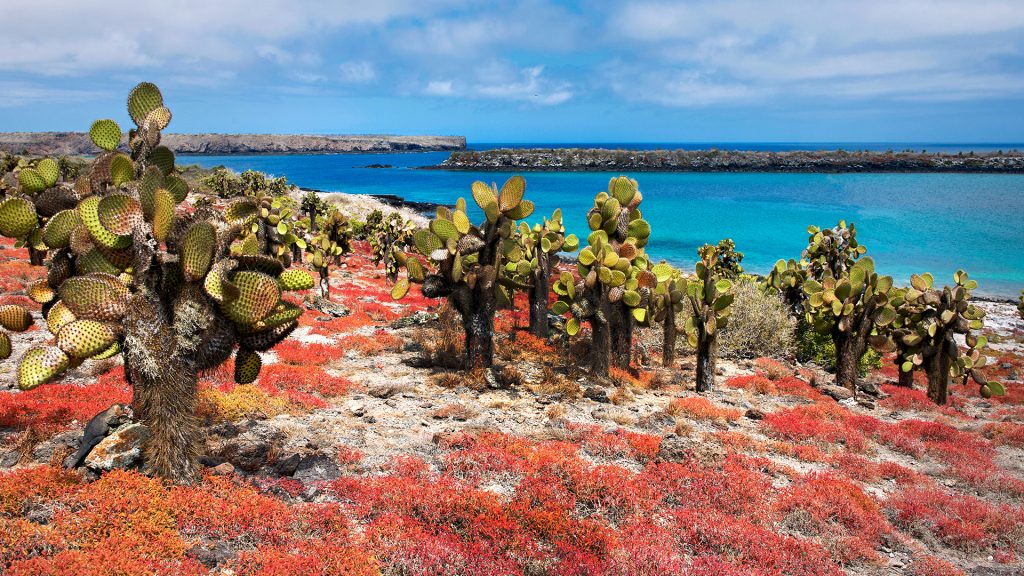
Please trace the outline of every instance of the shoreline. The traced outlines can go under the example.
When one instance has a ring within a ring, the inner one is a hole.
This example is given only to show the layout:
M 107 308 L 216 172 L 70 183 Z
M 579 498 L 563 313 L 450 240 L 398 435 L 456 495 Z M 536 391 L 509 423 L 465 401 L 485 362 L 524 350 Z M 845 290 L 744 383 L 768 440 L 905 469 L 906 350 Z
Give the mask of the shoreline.
M 466 150 L 454 152 L 441 164 L 421 168 L 432 170 L 502 172 L 511 171 L 534 172 L 646 172 L 709 173 L 921 173 L 1024 174 L 1024 151 L 945 154 L 920 152 L 881 152 L 836 150 L 767 152 L 763 151 L 687 150 L 620 150 L 599 148 L 517 149 L 506 148 L 481 151 Z

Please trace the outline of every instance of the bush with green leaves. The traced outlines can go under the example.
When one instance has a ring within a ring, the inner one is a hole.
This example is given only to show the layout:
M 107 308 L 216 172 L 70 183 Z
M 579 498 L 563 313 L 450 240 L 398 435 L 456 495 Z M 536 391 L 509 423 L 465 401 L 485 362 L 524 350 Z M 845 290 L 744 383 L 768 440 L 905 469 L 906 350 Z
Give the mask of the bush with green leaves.
M 774 291 L 764 291 L 752 277 L 742 276 L 734 282 L 735 298 L 728 324 L 719 334 L 719 348 L 721 356 L 732 358 L 753 358 L 764 357 L 785 358 L 794 353 L 796 319 L 790 314 L 789 309 L 782 296 Z
M 211 192 L 222 198 L 234 198 L 240 196 L 260 197 L 265 196 L 279 197 L 287 194 L 292 187 L 285 177 L 270 177 L 263 173 L 252 170 L 247 170 L 239 174 L 223 166 L 217 166 L 209 174 L 200 179 L 200 184 Z
M 392 298 L 399 299 L 406 295 L 411 283 L 421 284 L 422 295 L 429 298 L 447 298 L 452 307 L 460 313 L 465 334 L 466 367 L 470 369 L 489 367 L 493 362 L 494 320 L 499 301 L 509 301 L 511 289 L 524 289 L 505 274 L 506 249 L 515 229 L 517 220 L 525 219 L 533 213 L 534 204 L 524 198 L 526 182 L 521 176 L 512 176 L 501 188 L 478 181 L 472 184 L 472 195 L 477 205 L 483 210 L 485 219 L 477 226 L 468 219 L 465 198 L 459 198 L 453 210 L 443 206 L 437 209 L 436 218 L 430 221 L 429 226 L 416 231 L 413 238 L 417 251 L 431 262 L 429 269 L 417 256 L 400 253 L 397 263 L 407 269 L 408 276 L 399 280 L 392 290 Z
M 23 390 L 47 383 L 86 360 L 122 355 L 126 378 L 132 387 L 135 413 L 151 430 L 143 448 L 144 470 L 175 481 L 190 482 L 197 478 L 200 434 L 195 412 L 198 374 L 224 363 L 236 349 L 236 380 L 247 384 L 257 377 L 261 363 L 259 353 L 284 339 L 296 326 L 303 309 L 281 297 L 285 291 L 311 288 L 313 279 L 303 271 L 286 271 L 279 260 L 259 255 L 233 254 L 229 248 L 238 228 L 210 209 L 188 210 L 181 206 L 190 189 L 177 174 L 173 153 L 159 142 L 172 117 L 157 86 L 142 82 L 128 96 L 128 112 L 136 126 L 128 132 L 128 154 L 117 151 L 123 132 L 114 120 L 97 120 L 89 133 L 100 152 L 87 171 L 73 183 L 61 181 L 58 163 L 48 158 L 18 169 L 19 190 L 0 201 L 0 232 L 47 254 L 47 277 L 32 289 L 33 297 L 42 304 L 51 340 L 28 350 L 20 360 L 16 379 Z M 23 311 L 5 308 L 0 313 L 4 327 L 20 328 L 26 319 Z

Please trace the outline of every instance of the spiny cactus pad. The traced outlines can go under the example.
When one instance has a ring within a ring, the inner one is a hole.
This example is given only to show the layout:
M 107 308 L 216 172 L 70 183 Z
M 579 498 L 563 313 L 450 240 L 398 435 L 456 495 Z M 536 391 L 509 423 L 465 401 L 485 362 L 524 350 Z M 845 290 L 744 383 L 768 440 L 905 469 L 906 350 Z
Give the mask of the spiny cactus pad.
M 120 143 L 122 132 L 115 120 L 106 119 L 94 121 L 89 131 L 90 138 L 97 147 L 109 152 L 115 150 Z
M 100 220 L 99 209 L 101 198 L 96 196 L 90 196 L 81 201 L 78 206 L 79 217 L 94 242 L 107 248 L 118 249 L 127 248 L 131 243 L 130 237 L 117 235 L 104 227 Z
M 47 188 L 46 180 L 40 172 L 33 168 L 23 168 L 19 174 L 18 179 L 23 191 L 29 194 L 35 194 Z
M 69 246 L 72 231 L 81 224 L 81 220 L 77 210 L 73 209 L 69 209 L 58 212 L 52 216 L 44 227 L 42 233 L 42 240 L 49 248 L 56 249 Z
M 139 202 L 126 194 L 112 194 L 101 199 L 98 205 L 97 212 L 100 223 L 105 229 L 118 236 L 127 236 L 136 225 L 143 223 L 143 215 Z
M 160 169 L 163 174 L 166 175 L 170 174 L 174 169 L 175 158 L 173 152 L 165 146 L 159 146 L 150 153 L 149 160 L 153 165 Z
M 116 321 L 122 318 L 126 310 L 128 295 L 128 289 L 116 277 L 106 274 L 91 273 L 84 276 L 71 277 L 63 283 L 60 289 L 61 299 L 77 318 L 87 318 L 104 321 Z
M 154 110 L 164 105 L 162 95 L 158 87 L 154 84 L 148 82 L 144 82 L 137 85 L 130 93 L 128 99 L 128 111 L 132 119 L 140 128 L 145 122 L 147 115 Z
M 0 326 L 9 330 L 17 332 L 21 332 L 27 330 L 33 323 L 33 319 L 28 309 L 22 306 L 14 304 L 0 305 Z
M 311 275 L 302 270 L 287 270 L 280 274 L 278 278 L 278 282 L 282 291 L 299 291 L 311 289 L 315 283 Z
M 153 220 L 152 225 L 154 238 L 161 242 L 165 242 L 174 224 L 176 203 L 171 192 L 163 188 L 156 190 L 153 198 L 154 202 Z
M 55 377 L 66 369 L 70 363 L 70 358 L 59 348 L 51 346 L 40 346 L 28 350 L 22 358 L 17 371 L 18 386 L 22 390 L 28 390 L 36 387 Z
M 236 354 L 234 375 L 235 381 L 239 384 L 249 384 L 255 381 L 258 376 L 262 366 L 262 360 L 258 352 L 244 348 L 239 348 Z
M 135 168 L 130 158 L 123 154 L 117 154 L 112 157 L 110 161 L 110 182 L 116 187 L 120 187 L 121 185 L 134 179 L 135 175 Z
M 181 263 L 186 280 L 195 281 L 204 277 L 207 273 L 211 264 L 216 243 L 216 231 L 211 223 L 205 222 L 198 222 L 190 227 L 186 233 L 181 247 Z
M 44 304 L 53 301 L 56 295 L 54 289 L 51 287 L 46 279 L 38 279 L 30 284 L 28 288 L 28 293 L 31 299 L 37 303 Z
M 5 360 L 9 358 L 12 352 L 12 343 L 10 337 L 6 332 L 0 331 L 0 360 Z
M 57 346 L 70 357 L 81 359 L 89 358 L 109 348 L 116 340 L 116 336 L 112 329 L 104 323 L 95 320 L 83 319 L 73 321 L 62 327 L 57 336 Z
M 38 219 L 35 209 L 32 203 L 24 198 L 16 197 L 8 197 L 0 202 L 0 235 L 12 238 L 21 238 L 27 235 L 36 228 Z
M 46 188 L 49 188 L 55 185 L 59 178 L 60 174 L 60 169 L 58 163 L 51 158 L 44 158 L 38 162 L 35 168 L 43 179 Z
M 263 319 L 280 300 L 280 291 L 276 279 L 264 273 L 253 271 L 242 271 L 234 274 L 231 279 L 232 283 L 239 288 L 239 296 L 233 300 L 222 305 L 222 309 L 229 318 L 238 324 L 251 325 Z
M 71 311 L 62 301 L 57 301 L 50 309 L 46 316 L 47 328 L 52 335 L 57 335 L 61 329 L 67 324 L 75 320 L 76 316 Z

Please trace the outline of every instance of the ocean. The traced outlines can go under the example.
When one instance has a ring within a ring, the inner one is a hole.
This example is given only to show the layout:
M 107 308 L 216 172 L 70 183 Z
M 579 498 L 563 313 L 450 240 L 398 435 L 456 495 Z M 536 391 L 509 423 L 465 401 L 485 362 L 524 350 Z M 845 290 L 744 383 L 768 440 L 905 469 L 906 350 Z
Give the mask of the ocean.
M 640 207 L 653 229 L 648 251 L 652 256 L 692 270 L 698 246 L 731 237 L 745 257 L 742 263 L 747 272 L 766 273 L 778 259 L 798 258 L 807 241 L 807 225 L 832 226 L 841 218 L 856 224 L 860 243 L 866 245 L 880 272 L 893 275 L 898 283 L 908 283 L 910 274 L 930 271 L 939 282 L 951 283 L 953 273 L 961 267 L 980 283 L 977 295 L 1015 299 L 1024 285 L 1024 175 L 992 174 L 895 174 L 673 173 L 628 173 L 637 180 L 645 199 Z M 358 194 L 393 194 L 409 200 L 452 204 L 461 195 L 471 200 L 470 185 L 475 180 L 502 183 L 511 173 L 416 170 L 421 166 L 436 165 L 449 156 L 447 152 L 420 153 L 260 156 L 181 156 L 178 163 L 208 167 L 223 165 L 236 170 L 254 169 L 287 178 L 299 187 Z M 606 189 L 611 173 L 546 172 L 525 174 L 528 198 L 538 205 L 531 222 L 561 207 L 569 230 L 583 237 L 589 232 L 584 218 L 596 192 Z M 750 143 L 732 145 L 737 149 L 910 149 L 949 152 L 1017 148 L 1021 145 L 812 143 L 808 144 Z M 618 148 L 707 148 L 715 143 L 663 144 L 601 144 Z M 508 144 L 476 144 L 469 147 L 483 150 Z M 395 168 L 371 169 L 368 164 L 389 164 Z

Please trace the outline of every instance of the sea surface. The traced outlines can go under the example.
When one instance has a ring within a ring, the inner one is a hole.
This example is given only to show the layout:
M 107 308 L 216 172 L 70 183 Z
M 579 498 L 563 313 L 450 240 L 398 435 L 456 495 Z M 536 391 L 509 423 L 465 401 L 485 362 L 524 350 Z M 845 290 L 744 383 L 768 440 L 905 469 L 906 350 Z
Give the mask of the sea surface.
M 893 275 L 898 283 L 906 283 L 912 273 L 931 271 L 939 282 L 952 282 L 952 274 L 961 267 L 980 283 L 977 295 L 1016 298 L 1024 284 L 1024 175 L 986 174 L 897 174 L 673 173 L 628 173 L 638 180 L 644 199 L 641 209 L 653 228 L 648 251 L 653 257 L 692 269 L 698 246 L 731 237 L 745 256 L 742 264 L 749 272 L 766 273 L 778 259 L 798 258 L 807 243 L 807 225 L 832 226 L 841 219 L 856 223 L 859 241 L 866 246 L 880 272 Z M 419 170 L 415 168 L 442 163 L 448 152 L 423 153 L 260 156 L 182 156 L 178 162 L 209 167 L 223 165 L 236 170 L 254 169 L 287 178 L 299 187 L 358 194 L 393 194 L 409 200 L 452 204 L 463 195 L 479 216 L 469 193 L 473 180 L 504 182 L 512 173 Z M 546 172 L 525 174 L 528 198 L 538 205 L 531 222 L 562 207 L 568 230 L 584 238 L 588 231 L 585 216 L 596 192 L 606 189 L 611 173 Z M 987 150 L 987 145 L 896 145 L 881 143 L 882 149 Z M 606 147 L 702 147 L 700 143 L 662 144 L 601 144 Z M 821 149 L 859 149 L 865 144 L 820 143 Z M 788 149 L 814 149 L 814 144 L 802 143 Z M 368 164 L 389 164 L 395 168 L 369 169 Z M 756 143 L 736 144 L 737 149 L 755 149 Z M 780 149 L 781 143 L 768 143 L 765 149 Z M 488 148 L 500 145 L 477 145 L 471 148 Z M 1007 150 L 1014 146 L 994 144 Z

